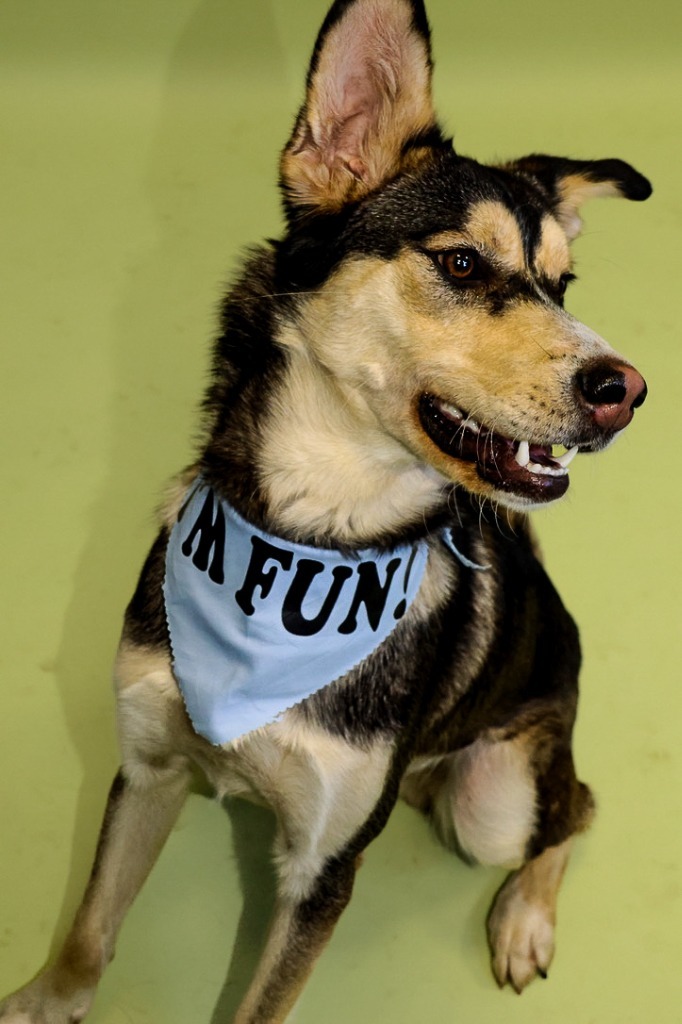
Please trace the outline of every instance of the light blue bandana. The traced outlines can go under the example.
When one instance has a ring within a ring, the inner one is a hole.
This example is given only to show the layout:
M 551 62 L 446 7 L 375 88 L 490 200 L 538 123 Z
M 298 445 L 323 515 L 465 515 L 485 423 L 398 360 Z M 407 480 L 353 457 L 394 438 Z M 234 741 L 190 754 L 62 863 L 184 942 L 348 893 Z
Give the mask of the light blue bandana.
M 417 595 L 426 567 L 429 546 L 425 540 L 385 553 L 370 548 L 346 557 L 337 551 L 309 547 L 276 538 L 250 525 L 200 479 L 184 506 L 171 533 L 167 550 L 164 595 L 175 672 L 194 730 L 215 745 L 224 744 L 273 721 L 290 708 L 358 666 L 390 635 Z M 440 535 L 457 559 L 470 570 L 487 569 L 467 559 L 455 546 L 449 528 Z
M 248 524 L 201 480 L 183 508 L 169 539 L 164 592 L 175 674 L 196 732 L 218 746 L 274 721 L 280 714 L 344 675 L 370 655 L 389 636 L 415 598 L 424 574 L 428 553 L 426 540 L 385 553 L 370 548 L 347 557 L 337 551 L 308 547 L 273 537 Z

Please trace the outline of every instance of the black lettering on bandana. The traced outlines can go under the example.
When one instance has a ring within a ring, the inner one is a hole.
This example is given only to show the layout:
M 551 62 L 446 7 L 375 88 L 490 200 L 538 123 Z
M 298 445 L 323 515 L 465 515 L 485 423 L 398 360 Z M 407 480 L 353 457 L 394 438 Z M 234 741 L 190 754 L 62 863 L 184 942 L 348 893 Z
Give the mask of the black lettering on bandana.
M 235 594 L 235 598 L 242 611 L 248 616 L 253 615 L 255 610 L 253 599 L 256 587 L 260 588 L 262 599 L 267 598 L 273 586 L 277 572 L 277 566 L 274 565 L 264 572 L 265 563 L 269 560 L 277 562 L 284 570 L 289 570 L 293 560 L 293 552 L 281 549 L 267 542 L 256 536 L 251 536 L 252 554 L 244 580 L 241 587 Z
M 226 532 L 226 522 L 224 512 L 220 502 L 214 503 L 213 491 L 208 490 L 203 506 L 189 534 L 182 545 L 182 554 L 189 558 L 192 554 L 195 540 L 199 535 L 199 541 L 192 560 L 196 568 L 203 572 L 208 571 L 209 578 L 215 583 L 221 585 L 225 582 L 224 563 Z
M 358 585 L 348 615 L 338 628 L 338 632 L 345 634 L 353 633 L 357 628 L 357 617 L 360 606 L 364 604 L 371 629 L 376 632 L 384 611 L 394 574 L 401 563 L 401 558 L 392 558 L 386 568 L 386 579 L 384 585 L 380 583 L 377 567 L 374 562 L 363 562 L 358 567 Z
M 352 574 L 352 569 L 347 566 L 337 566 L 332 571 L 333 581 L 319 612 L 314 618 L 306 618 L 302 612 L 302 606 L 314 577 L 324 571 L 325 566 L 317 560 L 303 558 L 298 561 L 295 576 L 283 603 L 282 614 L 282 621 L 285 628 L 289 633 L 299 636 L 311 636 L 321 631 L 328 621 L 346 581 Z

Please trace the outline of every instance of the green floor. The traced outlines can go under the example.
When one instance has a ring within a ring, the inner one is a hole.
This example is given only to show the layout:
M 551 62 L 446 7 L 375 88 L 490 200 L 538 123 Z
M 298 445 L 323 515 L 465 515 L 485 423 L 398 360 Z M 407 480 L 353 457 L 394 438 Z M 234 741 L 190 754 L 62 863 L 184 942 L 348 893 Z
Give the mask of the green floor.
M 278 148 L 287 135 L 323 0 L 4 0 L 0 4 L 0 148 L 2 501 L 2 682 L 0 705 L 0 994 L 15 987 L 38 968 L 67 923 L 88 872 L 105 792 L 117 762 L 109 672 L 122 611 L 152 533 L 151 512 L 164 479 L 187 460 L 217 299 L 245 244 L 280 229 L 274 181 Z M 588 210 L 569 307 L 631 358 L 648 379 L 652 395 L 627 436 L 601 458 L 577 460 L 569 500 L 537 517 L 554 577 L 582 626 L 586 658 L 576 747 L 580 770 L 599 795 L 601 815 L 572 862 L 561 899 L 558 956 L 548 982 L 537 982 L 522 998 L 496 989 L 488 970 L 482 920 L 501 875 L 467 868 L 438 848 L 420 819 L 403 806 L 369 853 L 352 902 L 302 999 L 298 1024 L 389 1021 L 393 1024 L 671 1024 L 682 1021 L 680 586 L 680 289 L 682 36 L 679 4 L 532 0 L 431 0 L 440 108 L 462 151 L 489 159 L 545 150 L 585 157 L 621 156 L 652 177 L 657 192 L 649 204 L 594 203 Z M 90 1017 L 92 1024 L 227 1024 L 260 934 L 270 881 L 262 852 L 270 823 L 245 806 L 228 815 L 204 796 L 194 795 L 132 914 Z

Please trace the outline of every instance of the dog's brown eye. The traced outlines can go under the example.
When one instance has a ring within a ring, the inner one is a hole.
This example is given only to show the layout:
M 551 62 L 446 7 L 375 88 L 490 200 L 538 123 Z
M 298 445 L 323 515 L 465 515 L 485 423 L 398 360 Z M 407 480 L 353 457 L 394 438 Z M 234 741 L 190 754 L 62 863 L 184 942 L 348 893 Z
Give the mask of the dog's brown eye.
M 456 249 L 437 253 L 437 261 L 447 275 L 458 280 L 471 280 L 476 278 L 478 265 L 477 255 L 473 250 L 465 249 Z

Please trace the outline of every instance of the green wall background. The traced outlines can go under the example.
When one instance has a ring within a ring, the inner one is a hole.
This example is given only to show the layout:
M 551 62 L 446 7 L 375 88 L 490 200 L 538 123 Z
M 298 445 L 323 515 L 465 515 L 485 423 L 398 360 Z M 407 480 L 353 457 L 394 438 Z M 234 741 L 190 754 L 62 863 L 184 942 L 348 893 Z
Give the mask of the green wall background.
M 300 94 L 308 53 L 325 9 L 324 0 L 3 0 L 0 4 L 0 88 L 2 268 L 0 410 L 3 444 L 0 741 L 0 993 L 16 987 L 41 965 L 56 934 L 62 936 L 89 870 L 105 793 L 117 763 L 109 673 L 122 612 L 153 531 L 151 514 L 164 479 L 187 461 L 218 298 L 245 244 L 280 230 L 274 168 Z M 672 2 L 485 0 L 470 4 L 431 0 L 439 108 L 461 151 L 485 159 L 542 151 L 586 157 L 621 156 L 652 177 L 656 195 L 645 205 L 606 201 L 589 206 L 569 307 L 632 359 L 648 379 L 651 397 L 626 436 L 602 458 L 578 459 L 568 500 L 536 517 L 554 577 L 581 624 L 586 660 L 576 745 L 579 768 L 598 793 L 601 815 L 576 852 L 561 897 L 557 958 L 548 983 L 537 983 L 521 998 L 497 991 L 488 970 L 482 921 L 502 873 L 468 869 L 439 848 L 420 819 L 402 806 L 368 855 L 352 903 L 302 999 L 298 1024 L 384 1021 L 477 1024 L 640 1024 L 681 1022 L 680 588 L 678 412 L 680 408 L 680 192 L 682 79 L 680 5 Z M 227 1022 L 261 932 L 269 882 L 262 842 L 270 826 L 262 814 L 237 806 L 229 817 L 200 794 L 194 795 L 134 910 L 90 1018 L 94 1024 Z

